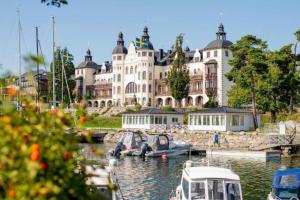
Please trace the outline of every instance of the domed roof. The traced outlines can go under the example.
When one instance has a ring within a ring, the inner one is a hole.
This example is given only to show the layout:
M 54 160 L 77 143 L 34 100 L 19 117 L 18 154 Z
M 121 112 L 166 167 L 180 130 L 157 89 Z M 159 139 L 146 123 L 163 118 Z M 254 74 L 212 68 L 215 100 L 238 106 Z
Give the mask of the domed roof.
M 126 47 L 121 45 L 117 45 L 113 50 L 112 54 L 127 54 L 128 51 Z
M 117 45 L 113 50 L 112 54 L 127 54 L 127 52 L 128 52 L 126 47 L 124 45 L 123 34 L 121 31 L 118 36 Z
M 228 48 L 234 43 L 230 42 L 232 41 L 226 40 L 226 32 L 224 31 L 224 27 L 222 23 L 221 23 L 218 28 L 218 32 L 216 33 L 217 39 L 209 43 L 204 49 L 205 50 L 213 49 Z
M 81 62 L 77 68 L 79 69 L 82 68 L 89 68 L 98 69 L 99 68 L 98 64 L 92 61 L 85 61 Z
M 143 30 L 143 34 L 141 38 L 142 38 L 141 40 L 147 44 L 145 47 L 140 47 L 137 49 L 143 49 L 154 50 L 153 44 L 150 42 L 150 37 L 148 33 L 148 28 L 146 25 Z
M 225 40 L 215 40 L 211 42 L 203 49 L 206 50 L 213 49 L 228 48 L 233 44 L 231 41 Z

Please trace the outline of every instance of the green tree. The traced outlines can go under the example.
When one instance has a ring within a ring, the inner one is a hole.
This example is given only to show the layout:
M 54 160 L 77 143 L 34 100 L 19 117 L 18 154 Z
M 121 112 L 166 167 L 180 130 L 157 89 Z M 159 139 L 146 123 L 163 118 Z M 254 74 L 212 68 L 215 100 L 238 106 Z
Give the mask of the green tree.
M 56 92 L 56 100 L 60 102 L 63 102 L 68 104 L 70 101 L 68 94 L 68 89 L 66 85 L 65 77 L 64 75 L 62 80 L 62 56 L 67 54 L 68 52 L 67 47 L 62 50 L 59 48 L 57 48 L 55 54 L 55 68 L 56 88 L 55 86 Z M 76 84 L 75 80 L 71 79 L 71 76 L 75 74 L 75 68 L 73 62 L 69 62 L 65 57 L 63 59 L 65 71 L 71 96 L 71 100 L 73 100 L 72 92 L 74 89 Z M 50 72 L 48 78 L 48 98 L 50 102 L 52 102 L 53 96 L 53 89 L 52 91 L 53 86 L 52 82 L 53 78 L 52 68 L 52 64 L 51 62 L 50 68 Z M 63 94 L 62 91 L 62 84 L 63 86 Z M 62 99 L 63 96 L 63 101 Z
M 266 53 L 267 46 L 266 42 L 259 39 L 255 36 L 251 35 L 247 35 L 243 37 L 230 47 L 231 51 L 232 51 L 234 56 L 229 62 L 232 67 L 230 71 L 225 75 L 229 80 L 234 82 L 238 86 L 230 88 L 232 90 L 237 89 L 241 90 L 242 89 L 249 90 L 251 97 L 252 108 L 253 116 L 254 128 L 257 128 L 257 110 L 256 105 L 257 97 L 256 99 L 257 91 L 256 93 L 257 85 L 257 81 L 260 79 L 265 77 L 267 68 L 265 51 Z M 231 91 L 227 94 L 235 94 L 236 92 Z M 229 95 L 229 100 L 231 97 Z
M 294 45 L 294 64 L 292 67 L 292 69 L 290 75 L 290 83 L 291 87 L 289 93 L 290 102 L 289 103 L 289 112 L 291 115 L 294 109 L 294 106 L 297 93 L 299 93 L 298 89 L 297 91 L 297 86 L 299 79 L 299 75 L 297 75 L 296 70 L 297 72 L 296 66 L 297 68 L 297 48 L 300 41 L 300 29 L 294 33 L 296 37 L 296 41 Z
M 175 58 L 171 65 L 170 71 L 169 71 L 167 79 L 167 83 L 171 90 L 171 94 L 178 103 L 179 107 L 181 107 L 181 103 L 182 99 L 187 97 L 189 89 L 189 73 L 186 66 L 185 54 L 182 48 L 183 40 L 183 36 L 181 33 L 176 39 L 175 45 L 173 46 L 174 52 L 173 50 L 173 55 Z

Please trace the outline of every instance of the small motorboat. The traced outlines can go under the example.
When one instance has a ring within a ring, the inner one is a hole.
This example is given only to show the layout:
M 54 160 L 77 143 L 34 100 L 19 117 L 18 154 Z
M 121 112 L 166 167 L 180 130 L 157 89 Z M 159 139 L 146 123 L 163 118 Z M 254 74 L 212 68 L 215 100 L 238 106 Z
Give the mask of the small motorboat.
M 125 155 L 129 156 L 133 154 L 132 153 L 136 151 L 140 151 L 143 142 L 146 142 L 147 138 L 143 133 L 139 132 L 124 132 L 122 136 L 116 145 L 114 149 L 110 151 L 111 155 L 116 156 Z
M 300 198 L 300 169 L 288 169 L 284 170 L 279 170 L 274 174 L 273 179 L 272 186 L 272 190 L 269 194 L 268 196 L 268 200 L 299 200 Z
M 176 192 L 175 196 L 171 197 L 170 200 L 242 200 L 242 194 L 240 181 L 240 177 L 228 168 L 214 166 L 210 166 L 209 162 L 194 162 L 189 160 L 185 164 L 182 173 L 181 184 L 176 188 Z
M 177 143 L 173 142 L 173 140 L 169 135 L 163 134 L 150 134 L 152 135 L 148 135 L 147 140 L 148 141 L 143 143 L 140 150 L 138 151 L 133 152 L 133 155 L 145 156 L 150 157 L 156 157 L 167 156 L 165 157 L 187 154 L 191 147 L 191 145 L 183 143 Z

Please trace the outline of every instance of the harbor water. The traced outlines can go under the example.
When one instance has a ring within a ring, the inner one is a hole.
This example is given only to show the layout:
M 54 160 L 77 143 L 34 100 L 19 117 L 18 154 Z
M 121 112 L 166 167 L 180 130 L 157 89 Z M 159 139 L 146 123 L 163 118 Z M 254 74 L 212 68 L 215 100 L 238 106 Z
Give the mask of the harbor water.
M 184 156 L 171 157 L 166 159 L 158 158 L 149 158 L 143 159 L 139 157 L 121 157 L 116 168 L 116 173 L 121 190 L 125 199 L 134 200 L 168 200 L 171 194 L 175 192 L 176 188 L 179 184 L 184 162 L 190 158 L 184 155 Z M 254 159 L 244 159 L 226 158 L 214 157 L 211 159 L 215 162 L 219 161 L 228 163 L 235 173 L 239 175 L 241 179 L 242 191 L 244 200 L 265 200 L 270 191 L 273 173 L 278 169 L 289 168 L 300 168 L 300 158 L 290 158 L 279 160 L 266 161 Z M 93 145 L 93 149 L 109 149 L 109 146 L 99 145 Z M 199 161 L 205 157 L 198 156 L 191 156 L 191 159 L 195 161 Z M 85 148 L 90 148 L 88 144 Z

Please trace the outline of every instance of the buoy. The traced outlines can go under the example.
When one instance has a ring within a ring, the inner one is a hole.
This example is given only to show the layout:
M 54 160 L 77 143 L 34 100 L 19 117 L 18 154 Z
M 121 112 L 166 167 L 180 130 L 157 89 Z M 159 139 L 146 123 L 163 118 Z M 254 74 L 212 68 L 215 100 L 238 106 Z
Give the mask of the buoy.
M 161 156 L 163 160 L 166 160 L 167 159 L 167 155 L 166 154 L 162 154 L 162 156 Z

